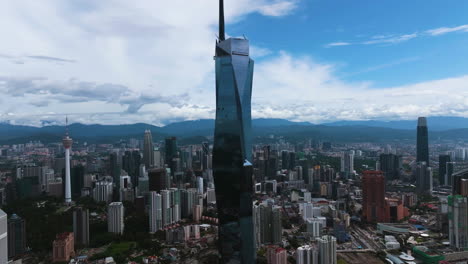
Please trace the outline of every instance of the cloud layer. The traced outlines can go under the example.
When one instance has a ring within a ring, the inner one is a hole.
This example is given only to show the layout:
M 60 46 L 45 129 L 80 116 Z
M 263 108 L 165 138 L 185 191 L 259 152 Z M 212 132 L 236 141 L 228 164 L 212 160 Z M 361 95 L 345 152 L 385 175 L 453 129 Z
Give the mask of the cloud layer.
M 3 96 L 0 100 L 0 120 L 18 124 L 38 125 L 63 122 L 67 113 L 72 122 L 112 124 L 145 122 L 159 125 L 173 121 L 214 117 L 214 65 L 213 60 L 217 21 L 217 7 L 212 0 L 188 1 L 181 0 L 165 1 L 139 1 L 133 2 L 121 0 L 99 1 L 90 0 L 72 1 L 49 0 L 38 2 L 15 1 L 0 9 L 0 16 L 9 26 L 0 28 L 0 35 L 9 37 L 0 41 L 0 90 Z M 277 52 L 268 47 L 252 46 L 252 55 L 256 61 L 253 96 L 253 117 L 272 117 L 315 122 L 346 119 L 397 118 L 413 118 L 420 115 L 449 115 L 468 116 L 468 75 L 404 86 L 375 89 L 371 82 L 348 83 L 338 79 L 335 65 L 316 61 L 311 57 L 294 55 L 286 50 Z M 226 21 L 231 25 L 255 13 L 265 16 L 279 18 L 293 14 L 300 4 L 300 0 L 236 0 L 226 5 Z M 468 30 L 463 25 L 451 28 L 440 28 L 412 34 L 374 37 L 360 44 L 366 45 L 399 43 L 418 37 L 422 34 L 436 36 L 452 32 Z M 327 45 L 331 47 L 354 45 L 354 42 L 338 42 Z M 405 63 L 399 60 L 390 65 Z

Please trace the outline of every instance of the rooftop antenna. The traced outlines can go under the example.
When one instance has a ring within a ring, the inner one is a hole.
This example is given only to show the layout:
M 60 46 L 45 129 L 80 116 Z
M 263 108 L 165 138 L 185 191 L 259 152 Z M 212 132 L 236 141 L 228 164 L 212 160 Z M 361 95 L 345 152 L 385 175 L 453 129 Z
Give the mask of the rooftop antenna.
M 68 117 L 66 114 L 66 136 L 67 138 L 69 134 L 68 127 Z
M 219 3 L 219 39 L 220 41 L 224 41 L 225 39 L 225 29 L 224 12 L 224 0 L 220 0 Z

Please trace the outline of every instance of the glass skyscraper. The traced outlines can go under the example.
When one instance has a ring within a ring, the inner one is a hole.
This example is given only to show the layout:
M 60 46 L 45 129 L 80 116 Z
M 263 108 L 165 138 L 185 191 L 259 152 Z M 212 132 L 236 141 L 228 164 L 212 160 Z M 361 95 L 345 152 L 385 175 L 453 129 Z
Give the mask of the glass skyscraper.
M 251 99 L 254 61 L 249 57 L 249 40 L 242 38 L 235 38 L 225 39 L 223 0 L 220 0 L 220 19 L 219 40 L 216 45 L 216 115 L 213 154 L 213 169 L 219 220 L 219 249 L 222 263 L 255 263 L 256 254 L 252 214 L 253 173 L 251 161 Z
M 428 137 L 428 133 L 427 120 L 425 117 L 419 117 L 418 119 L 417 132 L 417 162 L 426 162 L 427 166 L 430 166 L 429 159 Z

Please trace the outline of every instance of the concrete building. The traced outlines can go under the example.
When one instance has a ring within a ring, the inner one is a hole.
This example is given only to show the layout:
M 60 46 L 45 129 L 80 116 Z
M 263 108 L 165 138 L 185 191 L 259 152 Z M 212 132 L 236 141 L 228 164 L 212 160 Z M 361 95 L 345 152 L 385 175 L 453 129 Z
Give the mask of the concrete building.
M 268 264 L 288 264 L 287 259 L 287 253 L 286 249 L 280 247 L 274 246 L 269 246 L 267 249 L 266 255 L 267 261 Z
M 319 259 L 318 250 L 316 246 L 305 245 L 298 248 L 297 247 L 296 254 L 296 264 L 312 264 L 319 263 L 318 261 Z
M 0 263 L 7 263 L 8 261 L 8 225 L 7 214 L 3 211 L 0 208 Z
M 13 214 L 8 221 L 8 256 L 10 259 L 19 256 L 25 252 L 26 248 L 26 234 L 25 223 L 24 219 L 15 214 Z
M 458 250 L 468 250 L 468 197 L 460 195 L 449 196 L 448 202 L 449 224 L 449 233 L 450 243 L 452 247 Z
M 363 216 L 367 222 L 385 222 L 385 181 L 384 177 L 383 172 L 379 171 L 364 171 L 362 179 L 362 183 L 363 203 L 362 201 L 363 211 L 362 209 Z
M 106 178 L 106 177 L 96 182 L 93 191 L 93 199 L 97 202 L 104 202 L 108 203 L 108 202 L 112 201 L 113 193 L 113 186 L 112 179 L 110 178 Z
M 161 195 L 155 192 L 151 192 L 150 195 L 150 204 L 149 217 L 150 233 L 155 233 L 163 228 L 162 217 L 162 199 Z
M 74 237 L 73 233 L 67 233 L 69 232 L 65 233 L 62 233 L 57 235 L 55 240 L 53 242 L 53 257 L 52 255 L 53 262 L 68 262 L 71 258 L 75 256 L 74 247 Z
M 319 251 L 319 264 L 337 264 L 336 242 L 336 238 L 332 236 L 324 236 L 322 237 L 317 239 Z
M 88 246 L 90 238 L 89 237 L 89 211 L 88 209 L 84 209 L 81 207 L 76 207 L 73 212 L 73 229 L 75 240 L 75 244 L 77 245 L 84 246 Z
M 113 233 L 119 234 L 123 234 L 124 230 L 124 207 L 122 203 L 120 202 L 114 202 L 108 205 L 108 220 L 107 218 L 108 223 L 108 232 Z

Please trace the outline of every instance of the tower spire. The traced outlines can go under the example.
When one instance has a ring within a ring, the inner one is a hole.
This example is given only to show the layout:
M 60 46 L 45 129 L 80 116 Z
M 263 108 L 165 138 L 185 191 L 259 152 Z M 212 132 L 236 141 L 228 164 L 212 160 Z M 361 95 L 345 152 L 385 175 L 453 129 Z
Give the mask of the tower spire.
M 220 0 L 219 3 L 219 39 L 220 41 L 224 41 L 225 39 L 225 29 L 224 12 L 224 0 Z
M 68 127 L 68 117 L 66 114 L 66 136 L 70 135 L 69 134 Z

